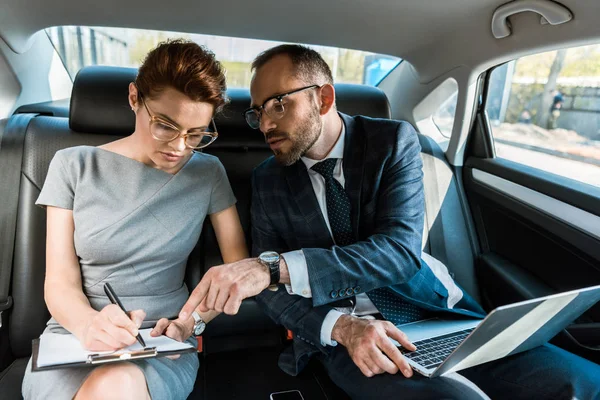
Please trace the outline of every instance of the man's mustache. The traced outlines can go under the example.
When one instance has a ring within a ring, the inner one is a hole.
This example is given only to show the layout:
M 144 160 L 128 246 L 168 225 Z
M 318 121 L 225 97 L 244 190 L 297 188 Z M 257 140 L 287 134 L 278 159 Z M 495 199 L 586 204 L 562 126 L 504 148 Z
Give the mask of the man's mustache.
M 267 143 L 272 140 L 277 140 L 286 139 L 288 138 L 288 134 L 283 132 L 271 132 L 265 135 L 265 140 Z

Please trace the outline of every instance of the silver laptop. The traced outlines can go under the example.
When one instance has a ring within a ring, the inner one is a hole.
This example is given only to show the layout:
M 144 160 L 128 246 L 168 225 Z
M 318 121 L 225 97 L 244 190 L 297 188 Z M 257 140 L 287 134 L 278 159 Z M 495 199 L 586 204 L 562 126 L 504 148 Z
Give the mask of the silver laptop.
M 418 349 L 412 352 L 402 348 L 398 343 L 394 341 L 414 370 L 430 378 L 464 369 L 525 351 L 543 344 L 553 337 L 578 317 L 600 300 L 600 286 L 594 286 L 503 306 L 496 308 L 483 319 L 446 320 L 437 318 L 425 320 L 398 326 Z

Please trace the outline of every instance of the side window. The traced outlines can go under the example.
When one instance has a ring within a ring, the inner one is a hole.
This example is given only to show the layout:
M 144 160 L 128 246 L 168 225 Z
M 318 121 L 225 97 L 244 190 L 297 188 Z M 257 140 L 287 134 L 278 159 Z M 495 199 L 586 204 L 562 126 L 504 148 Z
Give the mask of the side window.
M 497 157 L 503 158 L 596 186 L 600 186 L 600 44 L 550 52 L 524 57 L 495 68 L 490 76 L 486 108 L 492 132 Z
M 456 108 L 458 97 L 458 91 L 456 91 L 445 101 L 444 101 L 433 115 L 432 118 L 434 123 L 444 137 L 449 138 L 451 137 L 455 116 Z
M 421 134 L 428 136 L 437 142 L 440 147 L 445 150 L 448 146 L 454 123 L 458 98 L 458 82 L 453 78 L 447 78 L 429 93 L 417 104 L 413 110 L 413 114 L 415 119 L 417 128 Z

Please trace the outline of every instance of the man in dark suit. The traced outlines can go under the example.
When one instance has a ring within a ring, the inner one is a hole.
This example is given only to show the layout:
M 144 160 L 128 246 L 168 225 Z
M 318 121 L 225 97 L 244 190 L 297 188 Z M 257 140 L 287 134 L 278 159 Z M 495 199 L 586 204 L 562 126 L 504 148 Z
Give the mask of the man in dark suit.
M 236 313 L 242 299 L 254 295 L 271 318 L 294 332 L 294 343 L 280 357 L 280 368 L 292 375 L 298 374 L 313 356 L 322 362 L 334 382 L 354 398 L 388 398 L 400 395 L 404 398 L 480 398 L 483 394 L 471 381 L 494 397 L 511 390 L 512 398 L 551 398 L 568 392 L 586 397 L 594 387 L 593 376 L 583 371 L 584 367 L 599 371 L 594 364 L 551 346 L 546 346 L 502 360 L 474 367 L 453 376 L 430 379 L 415 375 L 390 338 L 411 349 L 412 345 L 396 326 L 440 313 L 479 317 L 485 314 L 479 305 L 453 281 L 444 265 L 421 251 L 424 213 L 424 200 L 419 142 L 414 128 L 407 122 L 347 116 L 336 111 L 332 76 L 328 66 L 316 52 L 302 46 L 284 45 L 265 51 L 253 63 L 254 75 L 251 87 L 252 106 L 245 114 L 248 124 L 262 131 L 274 154 L 253 171 L 252 219 L 253 254 L 259 258 L 213 268 L 207 272 L 183 309 L 186 313 L 201 302 L 201 308 Z

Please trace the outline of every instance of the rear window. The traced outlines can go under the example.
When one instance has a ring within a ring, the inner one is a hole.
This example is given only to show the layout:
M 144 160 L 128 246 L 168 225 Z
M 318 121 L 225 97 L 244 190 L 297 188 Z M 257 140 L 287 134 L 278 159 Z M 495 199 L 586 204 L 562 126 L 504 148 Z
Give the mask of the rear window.
M 93 65 L 108 65 L 128 67 L 139 67 L 145 55 L 160 42 L 167 39 L 182 38 L 191 40 L 210 49 L 223 64 L 227 72 L 228 87 L 248 88 L 251 80 L 250 65 L 255 56 L 267 49 L 282 43 L 270 41 L 170 32 L 133 29 L 72 26 L 50 28 L 45 30 L 62 60 L 72 79 L 82 67 Z M 319 52 L 331 68 L 335 82 L 364 84 L 375 86 L 393 69 L 400 63 L 401 59 L 391 56 L 355 50 L 330 47 L 308 45 Z

